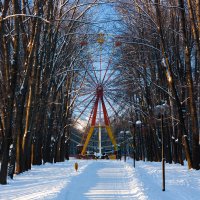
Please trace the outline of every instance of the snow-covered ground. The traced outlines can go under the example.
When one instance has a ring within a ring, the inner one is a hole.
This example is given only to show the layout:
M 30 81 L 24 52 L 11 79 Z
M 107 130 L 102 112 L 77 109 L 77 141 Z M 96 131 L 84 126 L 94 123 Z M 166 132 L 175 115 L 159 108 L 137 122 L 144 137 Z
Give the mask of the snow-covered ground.
M 164 200 L 200 200 L 200 171 L 192 170 L 188 170 L 186 166 L 174 165 L 166 165 L 166 191 L 162 193 L 161 186 L 161 163 L 149 162 L 136 162 L 136 168 L 132 168 L 132 161 L 130 160 L 126 163 L 122 161 L 106 160 L 73 160 L 73 159 L 64 163 L 50 164 L 46 164 L 42 166 L 34 166 L 31 171 L 15 176 L 13 180 L 9 180 L 9 184 L 4 186 L 0 185 L 0 200 L 39 200 L 43 199 L 48 200 L 97 200 Z M 74 163 L 78 161 L 79 167 L 77 173 L 74 169 Z

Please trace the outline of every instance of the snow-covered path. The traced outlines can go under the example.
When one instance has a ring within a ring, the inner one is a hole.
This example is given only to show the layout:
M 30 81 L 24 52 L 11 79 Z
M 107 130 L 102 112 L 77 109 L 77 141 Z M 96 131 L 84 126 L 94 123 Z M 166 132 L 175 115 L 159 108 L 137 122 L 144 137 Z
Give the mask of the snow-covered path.
M 74 178 L 70 183 L 66 192 L 66 199 L 83 200 L 89 199 L 102 200 L 129 200 L 134 199 L 138 200 L 143 199 L 147 199 L 143 191 L 142 186 L 138 179 L 134 177 L 135 173 L 132 168 L 122 162 L 116 161 L 95 161 L 97 162 L 92 162 L 90 166 L 85 170 L 85 172 Z M 82 182 L 80 185 L 80 180 Z
M 149 162 L 136 162 L 136 168 L 132 168 L 132 162 L 130 159 L 126 164 L 122 161 L 104 160 L 72 160 L 62 163 L 50 164 L 46 164 L 42 166 L 33 166 L 31 171 L 15 176 L 13 180 L 9 180 L 9 184 L 4 186 L 0 185 L 0 200 L 175 200 L 179 199 L 184 200 L 200 200 L 200 171 L 192 170 L 188 170 L 186 166 L 174 165 L 166 164 L 166 191 L 162 193 L 161 186 L 161 163 Z M 74 169 L 74 163 L 79 162 L 79 168 L 77 173 Z

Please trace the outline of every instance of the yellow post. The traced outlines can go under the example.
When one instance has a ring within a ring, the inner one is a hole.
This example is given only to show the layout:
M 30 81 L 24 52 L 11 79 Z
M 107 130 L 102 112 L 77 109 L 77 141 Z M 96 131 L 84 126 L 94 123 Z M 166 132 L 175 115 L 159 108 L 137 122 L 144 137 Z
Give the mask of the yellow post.
M 112 143 L 114 147 L 114 150 L 117 151 L 117 146 L 116 141 L 113 134 L 110 126 L 105 126 L 109 137 L 110 137 Z
M 75 170 L 77 171 L 78 169 L 78 165 L 77 161 L 74 165 Z
M 94 126 L 91 126 L 89 131 L 85 142 L 82 150 L 81 155 L 84 155 L 89 142 L 91 137 L 94 130 Z

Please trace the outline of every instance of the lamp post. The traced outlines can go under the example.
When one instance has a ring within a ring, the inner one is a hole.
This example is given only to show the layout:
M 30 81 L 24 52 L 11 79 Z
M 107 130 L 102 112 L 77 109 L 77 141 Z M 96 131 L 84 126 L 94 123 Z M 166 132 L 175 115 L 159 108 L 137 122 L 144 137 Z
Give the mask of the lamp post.
M 124 145 L 123 144 L 124 148 L 123 147 L 124 150 L 124 160 L 126 163 L 126 132 L 124 131 L 120 131 L 120 135 L 123 137 Z
M 133 165 L 135 169 L 135 165 L 136 161 L 135 163 L 136 159 L 136 143 L 135 138 L 136 140 L 135 135 L 136 134 L 134 129 L 133 136 Z
M 135 136 L 136 132 L 135 130 L 136 124 L 135 119 L 133 123 L 133 121 L 128 121 L 129 124 L 131 124 L 133 137 L 133 165 L 135 169 L 135 167 L 136 161 L 135 163 L 136 159 L 136 140 Z
M 141 146 L 142 144 L 141 143 L 141 139 L 140 138 L 142 137 L 141 132 L 142 134 L 141 130 L 142 122 L 139 120 L 137 120 L 136 123 L 136 130 L 137 130 L 139 135 L 138 138 L 138 144 L 139 142 Z M 141 148 L 138 156 L 139 156 L 139 158 L 142 153 L 141 152 Z
M 126 162 L 126 131 L 123 131 L 124 135 L 124 162 Z
M 136 133 L 137 129 L 135 128 L 139 127 L 141 129 L 142 122 L 140 120 L 136 120 L 138 121 L 135 121 L 135 123 L 131 121 L 129 121 L 130 125 L 131 123 L 133 127 L 133 165 L 135 169 L 136 159 Z M 141 130 L 139 133 L 141 134 Z
M 120 135 L 123 137 L 124 145 L 124 162 L 126 162 L 127 152 L 127 146 L 126 139 L 126 135 L 130 133 L 130 131 L 127 131 L 123 130 L 125 131 L 120 131 Z
M 127 138 L 126 136 L 130 134 L 130 131 L 125 131 L 125 161 L 126 163 L 127 151 L 127 140 L 126 142 Z M 129 154 L 128 153 L 128 155 L 129 155 Z
M 164 115 L 169 113 L 169 106 L 165 103 L 166 104 L 157 105 L 155 108 L 155 115 L 158 115 L 156 116 L 161 117 L 161 132 L 162 148 L 162 191 L 165 191 L 165 154 L 164 147 L 165 143 L 164 136 L 164 129 L 163 131 L 164 123 Z

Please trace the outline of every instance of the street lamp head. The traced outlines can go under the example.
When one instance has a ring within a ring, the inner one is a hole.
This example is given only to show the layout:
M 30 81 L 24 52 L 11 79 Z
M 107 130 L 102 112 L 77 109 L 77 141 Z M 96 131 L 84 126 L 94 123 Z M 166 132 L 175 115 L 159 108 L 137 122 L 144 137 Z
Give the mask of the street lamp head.
M 137 121 L 136 122 L 136 126 L 138 126 L 142 124 L 143 123 L 139 120 Z
M 161 105 L 156 105 L 156 107 L 154 109 L 154 113 L 157 117 L 160 113 L 161 107 Z
M 161 106 L 163 106 L 164 112 L 165 114 L 169 114 L 170 112 L 170 107 L 166 102 Z
M 170 107 L 166 104 L 168 103 L 163 103 L 165 104 L 157 105 L 154 110 L 154 114 L 157 116 L 167 114 L 169 114 L 170 110 Z

